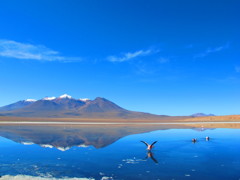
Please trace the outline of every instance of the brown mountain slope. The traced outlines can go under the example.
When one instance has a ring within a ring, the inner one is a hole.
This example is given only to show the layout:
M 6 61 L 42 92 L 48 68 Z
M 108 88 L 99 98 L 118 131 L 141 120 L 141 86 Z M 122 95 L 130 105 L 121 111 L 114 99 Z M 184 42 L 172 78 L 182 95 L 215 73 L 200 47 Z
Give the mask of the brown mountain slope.
M 0 113 L 0 114 L 5 116 L 26 117 L 40 117 L 63 118 L 101 118 L 106 119 L 104 118 L 111 119 L 132 119 L 136 118 L 143 119 L 150 119 L 162 117 L 162 116 L 147 113 L 131 111 L 125 109 L 106 99 L 98 97 L 94 100 L 83 101 L 67 97 L 65 98 L 58 98 L 51 100 L 39 100 L 31 104 L 21 108 L 10 111 L 4 111 Z

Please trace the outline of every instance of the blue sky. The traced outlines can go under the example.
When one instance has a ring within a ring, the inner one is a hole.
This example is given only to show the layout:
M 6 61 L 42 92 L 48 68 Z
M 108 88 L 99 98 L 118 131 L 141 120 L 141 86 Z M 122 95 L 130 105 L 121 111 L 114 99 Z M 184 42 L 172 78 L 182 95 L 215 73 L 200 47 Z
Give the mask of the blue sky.
M 6 105 L 19 100 L 29 98 L 40 99 L 47 96 L 57 96 L 67 93 L 76 98 L 87 98 L 104 97 L 127 109 L 158 114 L 177 115 L 189 115 L 197 112 L 212 113 L 219 115 L 240 114 L 240 98 L 239 94 L 240 86 L 240 25 L 239 21 L 240 13 L 240 0 L 203 0 L 199 1 L 187 0 L 100 0 L 36 0 L 32 1 L 26 0 L 6 0 L 0 2 L 0 79 L 1 83 L 0 90 L 0 106 Z

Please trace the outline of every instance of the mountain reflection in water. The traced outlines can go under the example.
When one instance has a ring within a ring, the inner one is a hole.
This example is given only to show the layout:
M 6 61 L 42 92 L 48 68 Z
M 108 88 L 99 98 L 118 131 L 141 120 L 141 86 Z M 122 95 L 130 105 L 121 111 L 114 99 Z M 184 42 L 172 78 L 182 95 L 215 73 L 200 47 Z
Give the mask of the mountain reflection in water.
M 0 126 L 0 136 L 4 137 L 13 141 L 26 145 L 38 144 L 42 147 L 47 148 L 56 148 L 62 151 L 67 150 L 75 146 L 79 147 L 83 147 L 94 146 L 96 149 L 105 147 L 113 143 L 119 139 L 128 135 L 142 133 L 162 129 L 166 129 L 170 126 L 159 127 L 153 126 L 112 126 L 107 125 L 97 126 L 92 125 L 70 126 L 71 125 L 65 126 L 24 126 L 20 125 L 18 126 Z
M 151 179 L 192 179 L 196 180 L 209 179 L 213 180 L 224 179 L 239 179 L 240 165 L 240 129 L 214 129 L 202 131 L 190 129 L 173 129 L 177 126 L 172 127 L 154 126 L 111 126 L 107 125 L 95 126 L 9 126 L 0 126 L 0 159 L 0 180 L 27 180 L 31 179 L 35 180 L 71 180 L 94 179 L 98 180 L 115 179 L 119 180 L 138 179 L 142 180 Z M 149 143 L 157 141 L 154 148 L 150 152 L 146 150 L 146 145 L 139 141 L 145 141 Z M 199 140 L 195 143 L 190 142 L 193 137 Z M 206 141 L 205 136 L 210 136 L 210 141 Z M 64 150 L 69 149 L 63 152 L 56 149 Z M 41 148 L 43 147 L 54 147 L 52 148 Z

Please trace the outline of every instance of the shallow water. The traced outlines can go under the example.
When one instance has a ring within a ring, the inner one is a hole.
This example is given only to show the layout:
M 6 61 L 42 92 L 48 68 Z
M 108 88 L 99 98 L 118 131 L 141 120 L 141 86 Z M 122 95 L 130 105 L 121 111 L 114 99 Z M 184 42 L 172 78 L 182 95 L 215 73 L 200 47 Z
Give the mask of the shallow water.
M 13 178 L 20 179 L 44 178 L 48 179 L 73 178 L 112 179 L 197 179 L 240 179 L 240 129 L 178 129 L 156 130 L 156 127 L 144 131 L 143 128 L 134 127 L 96 127 L 92 128 L 86 127 L 42 127 L 6 126 L 0 128 L 0 171 L 1 179 L 9 179 Z M 158 141 L 151 153 L 148 153 L 144 144 L 140 142 L 142 140 L 149 142 Z M 192 137 L 199 140 L 195 143 L 191 142 Z M 210 136 L 210 141 L 205 140 L 205 136 Z

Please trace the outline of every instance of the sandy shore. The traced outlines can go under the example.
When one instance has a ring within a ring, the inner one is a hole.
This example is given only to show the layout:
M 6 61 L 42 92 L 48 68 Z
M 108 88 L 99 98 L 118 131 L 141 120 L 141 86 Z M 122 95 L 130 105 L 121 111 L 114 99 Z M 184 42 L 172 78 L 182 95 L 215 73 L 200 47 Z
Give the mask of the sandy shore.
M 227 121 L 236 122 L 240 122 L 240 115 L 227 115 L 225 116 L 214 116 L 198 117 L 192 117 L 184 119 L 179 120 L 181 121 L 186 122 L 229 122 Z
M 81 118 L 83 119 L 77 118 L 42 118 L 8 117 L 0 117 L 0 125 L 44 125 L 52 126 L 75 125 L 79 125 L 84 126 L 82 125 L 99 126 L 101 125 L 106 126 L 112 126 L 116 125 L 121 126 L 145 126 L 143 125 L 154 126 L 154 125 L 161 126 L 170 125 L 177 128 L 182 127 L 190 128 L 193 127 L 219 128 L 240 128 L 240 115 L 235 115 L 233 116 L 222 116 L 200 117 L 193 118 L 191 117 L 170 117 L 162 118 L 157 120 L 145 119 L 87 119 Z
M 197 125 L 201 125 L 218 124 L 240 124 L 240 122 L 169 122 L 171 123 L 164 122 L 144 122 L 146 123 L 140 122 L 40 122 L 34 121 L 36 122 L 24 121 L 1 121 L 0 124 L 31 124 L 52 125 L 193 125 L 193 124 Z
M 178 122 L 183 120 L 187 118 L 187 117 L 176 116 L 174 117 L 160 117 L 157 119 L 111 119 L 91 118 L 93 119 L 87 118 L 43 118 L 39 117 L 35 118 L 27 117 L 14 117 L 0 116 L 0 122 L 41 122 L 91 122 L 95 123 L 99 122 L 110 123 L 116 122 L 127 123 L 133 122 L 138 123 L 143 123 L 150 122 L 148 123 L 163 122 Z
M 144 123 L 128 122 L 122 123 L 124 122 L 28 122 L 24 121 L 20 122 L 12 121 L 14 122 L 6 122 L 2 121 L 1 120 L 0 125 L 36 125 L 55 126 L 67 126 L 71 125 L 78 126 L 82 126 L 87 125 L 88 127 L 91 126 L 136 126 L 140 127 L 145 126 L 150 126 L 167 127 L 176 129 L 181 128 L 191 128 L 195 127 L 200 128 L 240 128 L 240 122 L 178 122 L 166 123 L 162 122 L 156 123 Z

